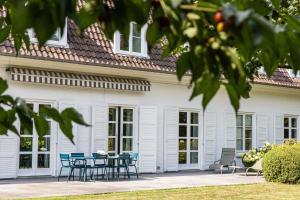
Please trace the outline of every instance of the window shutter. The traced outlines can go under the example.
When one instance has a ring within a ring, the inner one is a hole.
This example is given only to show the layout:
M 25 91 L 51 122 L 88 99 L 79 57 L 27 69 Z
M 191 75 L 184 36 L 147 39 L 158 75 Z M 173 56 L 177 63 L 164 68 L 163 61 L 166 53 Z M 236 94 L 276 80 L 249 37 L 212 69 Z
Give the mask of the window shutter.
M 105 104 L 97 104 L 93 106 L 92 116 L 92 148 L 92 152 L 96 152 L 99 150 L 103 150 L 107 152 L 108 148 L 108 106 Z
M 153 106 L 141 106 L 140 108 L 140 112 L 139 141 L 139 171 L 141 172 L 154 173 L 156 172 L 156 163 L 157 145 L 156 147 L 157 142 L 156 137 L 157 139 L 157 107 Z
M 67 153 L 76 152 L 76 146 L 63 134 L 58 125 L 58 129 L 57 150 L 57 167 L 57 175 L 61 166 L 59 154 L 62 153 Z M 66 108 L 71 107 L 76 108 L 76 105 L 74 104 L 75 103 L 62 101 L 63 102 L 59 102 L 59 110 L 60 112 L 64 110 Z M 75 142 L 76 145 L 77 135 L 77 125 L 73 124 L 73 131 L 74 137 L 73 141 Z M 67 169 L 63 169 L 62 173 L 63 175 L 67 175 Z
M 79 125 L 77 131 L 77 142 L 76 140 L 77 147 L 77 151 L 85 153 L 85 155 L 91 155 L 91 127 L 87 127 Z M 91 124 L 91 107 L 88 105 L 79 105 L 78 108 L 79 113 L 81 113 L 85 121 L 89 124 Z
M 217 114 L 214 112 L 207 111 L 204 116 L 205 118 L 205 130 L 204 134 L 205 146 L 204 150 L 205 154 L 204 156 L 205 158 L 204 168 L 207 169 L 210 164 L 214 163 L 214 162 L 216 159 L 216 145 L 217 125 Z
M 16 178 L 17 174 L 18 164 L 17 159 L 18 161 L 18 148 L 19 150 L 18 143 L 19 145 L 18 140 L 16 135 L 13 135 L 13 133 L 9 133 L 8 136 L 0 136 L 0 179 L 3 178 Z
M 300 138 L 300 116 L 298 116 L 297 119 L 297 139 L 299 142 Z
M 263 114 L 258 114 L 257 117 L 257 147 L 261 147 L 263 146 L 265 142 L 268 142 L 268 116 Z
M 229 148 L 236 148 L 236 117 L 235 113 L 230 111 L 226 111 L 225 114 L 225 146 Z
M 282 114 L 275 114 L 274 121 L 274 142 L 277 144 L 282 144 L 284 141 L 284 115 Z
M 177 171 L 178 169 L 178 132 L 179 126 L 178 128 L 179 111 L 177 107 L 165 107 L 164 112 L 164 124 L 165 152 L 165 160 L 164 158 L 165 164 L 164 163 L 165 168 L 165 171 Z

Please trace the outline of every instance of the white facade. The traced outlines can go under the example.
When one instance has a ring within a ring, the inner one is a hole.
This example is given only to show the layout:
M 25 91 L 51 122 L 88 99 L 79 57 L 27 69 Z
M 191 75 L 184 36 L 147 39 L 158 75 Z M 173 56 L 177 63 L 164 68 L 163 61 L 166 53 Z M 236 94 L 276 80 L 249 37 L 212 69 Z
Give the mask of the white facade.
M 133 151 L 139 152 L 139 171 L 152 173 L 168 171 L 175 171 L 187 169 L 207 169 L 208 165 L 219 159 L 222 147 L 236 147 L 236 116 L 230 104 L 225 90 L 221 89 L 205 111 L 201 107 L 201 97 L 192 101 L 188 101 L 191 92 L 187 87 L 188 78 L 179 84 L 174 74 L 168 74 L 82 65 L 9 57 L 0 57 L 1 67 L 1 76 L 8 76 L 4 69 L 10 65 L 16 65 L 34 68 L 56 69 L 101 74 L 117 74 L 126 77 L 144 78 L 151 82 L 152 87 L 150 92 L 136 92 L 85 88 L 36 84 L 9 81 L 9 94 L 21 97 L 34 104 L 37 108 L 39 103 L 46 103 L 60 109 L 73 106 L 81 112 L 88 123 L 92 124 L 92 127 L 74 126 L 75 140 L 75 147 L 61 133 L 57 125 L 53 122 L 50 137 L 50 164 L 48 169 L 40 169 L 33 165 L 31 169 L 19 169 L 20 138 L 13 134 L 0 137 L 0 178 L 14 178 L 19 176 L 48 175 L 56 176 L 60 168 L 58 153 L 63 152 L 83 152 L 87 154 L 100 150 L 108 151 L 108 145 L 109 107 L 118 106 L 122 109 L 129 108 L 133 110 L 133 117 L 132 124 L 133 129 L 132 144 Z M 300 90 L 273 86 L 254 85 L 250 99 L 241 101 L 240 113 L 249 113 L 252 117 L 252 147 L 259 147 L 266 141 L 271 143 L 284 141 L 284 116 L 294 116 L 298 119 L 297 128 L 299 130 L 300 102 Z M 190 160 L 185 164 L 178 164 L 179 150 L 179 138 L 187 140 L 194 145 L 187 153 L 195 152 L 187 158 L 194 156 L 198 152 L 198 162 L 194 163 Z M 198 120 L 188 125 L 190 137 L 183 137 L 179 135 L 179 112 L 197 113 Z M 198 134 L 191 136 L 191 126 L 198 126 Z M 297 138 L 299 139 L 300 131 L 297 129 Z M 39 150 L 31 154 L 37 156 Z

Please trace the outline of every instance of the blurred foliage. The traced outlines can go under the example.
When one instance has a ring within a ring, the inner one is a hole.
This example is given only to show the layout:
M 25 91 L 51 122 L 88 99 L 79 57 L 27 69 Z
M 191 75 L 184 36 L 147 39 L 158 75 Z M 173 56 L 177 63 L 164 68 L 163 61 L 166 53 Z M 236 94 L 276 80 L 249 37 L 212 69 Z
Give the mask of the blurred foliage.
M 147 40 L 149 47 L 163 41 L 163 57 L 176 54 L 177 60 L 177 74 L 179 81 L 188 71 L 191 75 L 190 84 L 193 89 L 191 99 L 202 94 L 202 106 L 205 108 L 221 87 L 225 88 L 229 96 L 231 103 L 236 111 L 239 109 L 239 102 L 241 98 L 248 98 L 251 90 L 251 83 L 257 74 L 257 70 L 263 66 L 269 78 L 279 66 L 291 68 L 296 72 L 300 69 L 300 37 L 299 0 L 200 0 L 196 1 L 187 0 L 85 0 L 84 6 L 78 6 L 78 0 L 0 0 L 0 4 L 5 15 L 0 19 L 1 28 L 0 33 L 0 42 L 4 41 L 9 37 L 13 38 L 17 52 L 23 44 L 29 45 L 27 29 L 33 29 L 36 34 L 39 44 L 43 45 L 59 27 L 62 32 L 67 20 L 71 20 L 77 25 L 79 34 L 83 34 L 85 29 L 95 23 L 99 24 L 108 38 L 112 39 L 114 33 L 117 29 L 126 36 L 129 31 L 129 22 L 134 21 L 141 25 L 148 23 Z M 52 110 L 50 111 L 56 115 L 47 116 L 53 118 L 60 123 L 60 127 L 66 134 L 71 135 L 70 122 L 83 122 L 77 119 L 72 119 L 68 113 L 76 111 L 68 110 L 62 113 Z M 40 126 L 45 127 L 44 118 L 36 114 L 26 114 L 24 109 L 20 113 L 23 122 L 33 118 L 37 128 Z M 63 121 L 67 118 L 71 120 L 67 122 Z M 31 125 L 26 125 L 26 128 L 31 128 Z

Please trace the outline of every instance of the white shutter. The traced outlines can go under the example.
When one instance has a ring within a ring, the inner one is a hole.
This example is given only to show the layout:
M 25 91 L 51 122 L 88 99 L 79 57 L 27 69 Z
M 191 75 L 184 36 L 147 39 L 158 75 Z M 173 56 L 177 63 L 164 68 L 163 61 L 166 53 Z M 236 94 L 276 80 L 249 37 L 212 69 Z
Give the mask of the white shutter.
M 18 148 L 19 150 L 17 136 L 13 135 L 11 132 L 8 136 L 0 136 L 0 179 L 3 178 L 16 178 L 17 174 L 18 162 L 17 163 L 18 155 Z
M 284 141 L 284 115 L 282 114 L 275 114 L 274 121 L 274 142 L 277 144 L 282 144 Z
M 262 147 L 266 141 L 267 143 L 268 141 L 268 116 L 263 114 L 257 114 L 257 147 Z
M 211 112 L 207 111 L 206 113 L 205 111 L 205 120 L 204 122 L 205 130 L 204 134 L 205 146 L 204 150 L 205 154 L 204 156 L 205 158 L 204 168 L 207 169 L 210 164 L 213 164 L 216 159 L 216 145 L 217 125 L 217 115 L 215 112 Z
M 108 108 L 107 104 L 103 103 L 104 104 L 97 104 L 93 106 L 92 113 L 93 113 L 92 116 L 93 121 L 92 124 L 92 152 L 97 152 L 98 150 L 102 150 L 107 152 L 108 148 Z
M 178 128 L 179 111 L 177 107 L 166 107 L 164 110 L 164 124 L 165 150 L 165 160 L 164 158 L 165 164 L 164 164 L 166 172 L 167 171 L 177 171 L 178 169 Z
M 224 118 L 225 124 L 225 146 L 228 148 L 236 148 L 236 114 L 233 112 L 227 111 L 225 114 L 225 120 Z
M 91 155 L 91 127 L 87 127 L 79 125 L 78 124 L 77 132 L 77 136 L 76 141 L 77 151 L 80 152 L 85 153 L 85 155 Z M 79 105 L 78 108 L 78 112 L 82 114 L 85 121 L 89 124 L 91 124 L 91 107 L 88 105 Z
M 141 106 L 140 109 L 140 115 L 139 136 L 139 171 L 141 172 L 154 173 L 156 172 L 156 163 L 157 157 L 156 159 L 157 145 L 156 147 L 157 141 L 156 139 L 157 135 L 157 107 L 151 106 Z
M 296 137 L 299 142 L 300 138 L 300 116 L 298 116 L 297 119 L 297 137 Z
M 58 155 L 59 157 L 59 153 L 67 153 L 76 152 L 76 146 L 63 134 L 58 125 Z M 76 108 L 76 105 L 72 103 L 68 102 L 60 102 L 59 105 L 59 109 L 60 113 L 62 111 L 66 108 L 71 107 Z M 75 144 L 76 142 L 77 135 L 76 137 L 77 129 L 77 125 L 73 124 L 73 132 L 74 136 L 73 140 Z M 58 159 L 59 161 L 61 160 L 59 159 Z

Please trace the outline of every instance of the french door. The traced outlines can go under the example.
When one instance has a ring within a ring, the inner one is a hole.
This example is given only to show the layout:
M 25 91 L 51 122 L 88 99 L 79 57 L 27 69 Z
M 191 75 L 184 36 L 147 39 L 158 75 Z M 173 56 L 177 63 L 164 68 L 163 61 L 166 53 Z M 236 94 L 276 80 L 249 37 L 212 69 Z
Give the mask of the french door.
M 199 153 L 200 155 L 199 146 L 199 113 L 197 112 L 185 111 L 180 111 L 179 114 L 179 135 L 178 148 L 179 150 L 178 155 L 178 159 L 179 169 L 198 169 L 199 167 Z
M 134 150 L 134 109 L 129 107 L 111 106 L 113 107 L 109 107 L 109 121 L 108 128 L 109 126 L 108 139 L 108 152 L 110 155 L 114 155 L 122 153 L 126 153 L 130 152 Z
M 19 168 L 18 175 L 21 176 L 45 175 L 50 175 L 51 173 L 50 167 L 51 157 L 51 131 L 53 130 L 52 126 L 52 122 L 49 120 L 48 122 L 50 126 L 50 131 L 42 138 L 38 136 L 34 128 L 32 132 L 20 132 L 19 155 Z M 45 106 L 50 107 L 52 104 L 36 103 L 28 103 L 27 105 L 34 111 L 38 113 L 40 109 Z

